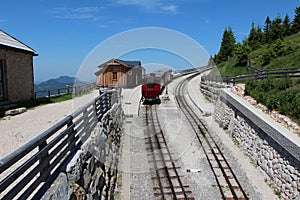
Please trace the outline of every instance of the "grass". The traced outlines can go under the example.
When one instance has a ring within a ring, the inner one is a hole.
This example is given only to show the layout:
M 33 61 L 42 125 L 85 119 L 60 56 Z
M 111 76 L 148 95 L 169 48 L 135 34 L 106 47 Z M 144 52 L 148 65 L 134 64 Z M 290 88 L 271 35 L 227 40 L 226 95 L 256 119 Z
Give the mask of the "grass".
M 72 99 L 72 94 L 66 94 L 61 96 L 53 98 L 50 99 L 50 103 L 56 103 Z
M 247 68 L 243 66 L 236 66 L 236 62 L 233 58 L 233 60 L 226 62 L 221 63 L 218 65 L 218 69 L 221 75 L 226 75 L 243 74 L 248 73 Z
M 268 65 L 264 66 L 262 66 L 262 56 L 265 52 L 269 46 L 268 44 L 264 45 L 260 48 L 254 51 L 249 54 L 249 58 L 251 59 L 251 66 L 255 67 L 256 68 L 263 68 L 267 69 L 276 68 L 282 68 L 299 67 L 300 65 L 300 34 L 298 33 L 283 39 L 282 44 L 292 49 L 292 52 L 286 55 L 278 57 L 272 60 Z
M 270 45 L 269 44 L 265 44 L 263 45 L 259 48 L 249 53 L 250 65 L 255 68 L 263 69 L 284 68 L 289 68 L 300 67 L 300 33 L 298 33 L 283 39 L 282 42 L 283 45 L 292 49 L 291 52 L 286 55 L 280 56 L 271 60 L 269 64 L 264 66 L 262 65 L 263 61 L 263 56 Z M 231 60 L 224 62 L 221 63 L 217 65 L 219 72 L 223 75 L 235 75 L 248 73 L 246 67 L 244 66 L 237 66 L 237 63 L 235 59 L 231 59 Z
M 65 94 L 60 96 L 51 98 L 43 98 L 35 99 L 18 103 L 17 106 L 18 107 L 24 107 L 28 109 L 34 109 L 35 107 L 51 103 L 56 103 L 72 99 L 72 94 Z

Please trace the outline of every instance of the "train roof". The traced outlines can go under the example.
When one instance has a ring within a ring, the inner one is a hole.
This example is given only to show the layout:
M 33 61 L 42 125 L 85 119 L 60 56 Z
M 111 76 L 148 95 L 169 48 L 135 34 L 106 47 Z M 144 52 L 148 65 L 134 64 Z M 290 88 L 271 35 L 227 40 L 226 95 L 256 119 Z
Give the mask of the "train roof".
M 162 77 L 165 73 L 169 72 L 167 73 L 172 73 L 172 69 L 159 69 L 161 70 L 157 70 L 150 73 L 154 73 L 156 77 Z

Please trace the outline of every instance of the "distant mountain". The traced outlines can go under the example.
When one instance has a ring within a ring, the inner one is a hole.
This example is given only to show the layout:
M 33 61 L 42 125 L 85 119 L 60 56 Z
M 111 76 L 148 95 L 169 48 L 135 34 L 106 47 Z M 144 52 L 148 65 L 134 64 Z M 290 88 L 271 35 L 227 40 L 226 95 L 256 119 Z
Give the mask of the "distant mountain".
M 50 79 L 46 81 L 42 82 L 38 84 L 35 84 L 34 87 L 35 93 L 36 91 L 49 90 L 55 90 L 53 89 L 65 88 L 67 84 L 68 85 L 72 87 L 73 86 L 76 79 L 75 77 L 63 76 L 61 76 L 55 79 Z

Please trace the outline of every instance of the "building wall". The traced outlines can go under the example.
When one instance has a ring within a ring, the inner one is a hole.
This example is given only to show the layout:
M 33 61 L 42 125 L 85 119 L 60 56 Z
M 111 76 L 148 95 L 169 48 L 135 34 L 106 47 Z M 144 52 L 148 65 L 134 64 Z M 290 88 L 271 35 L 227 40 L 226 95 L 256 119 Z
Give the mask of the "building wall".
M 0 48 L 0 60 L 2 60 L 4 68 L 4 76 L 5 86 L 4 90 L 5 96 L 5 100 L 13 102 L 25 101 L 34 98 L 34 86 L 33 63 L 33 54 L 22 52 L 24 51 L 15 51 L 7 49 Z
M 108 66 L 104 73 L 104 87 L 116 87 L 114 86 L 122 87 L 126 87 L 126 76 L 125 76 L 127 69 L 125 66 L 119 65 L 114 65 L 112 66 Z M 117 73 L 117 79 L 113 79 L 113 73 Z
M 103 87 L 104 84 L 103 79 L 103 73 L 98 73 L 96 76 L 96 80 L 97 78 L 96 82 L 98 87 Z
M 129 71 L 128 71 L 126 75 L 127 75 L 127 87 L 134 87 L 142 83 L 142 76 L 143 68 L 140 66 L 141 67 L 133 68 Z
M 103 73 L 99 72 L 100 73 L 96 73 L 97 85 L 99 87 L 123 87 L 127 88 L 134 87 L 142 83 L 142 81 L 143 67 L 141 66 L 132 68 L 128 68 L 128 67 L 123 65 L 119 65 L 115 63 L 115 64 L 107 66 Z M 117 73 L 117 78 L 115 81 L 113 78 L 113 73 Z

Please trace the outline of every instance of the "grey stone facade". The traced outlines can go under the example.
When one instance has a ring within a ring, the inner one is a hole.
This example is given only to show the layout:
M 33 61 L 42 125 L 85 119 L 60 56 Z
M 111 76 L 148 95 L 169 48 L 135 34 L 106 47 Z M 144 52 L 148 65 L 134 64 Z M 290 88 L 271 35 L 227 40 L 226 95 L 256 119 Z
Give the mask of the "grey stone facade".
M 0 62 L 2 63 L 3 69 L 4 93 L 4 97 L 3 101 L 17 102 L 31 100 L 34 96 L 34 85 L 33 58 L 34 54 L 32 52 L 28 52 L 20 50 L 15 50 L 12 48 L 7 48 L 0 45 Z

